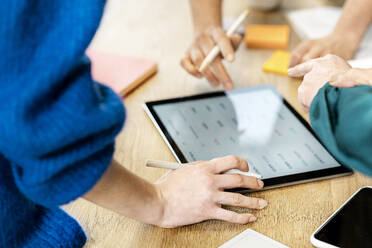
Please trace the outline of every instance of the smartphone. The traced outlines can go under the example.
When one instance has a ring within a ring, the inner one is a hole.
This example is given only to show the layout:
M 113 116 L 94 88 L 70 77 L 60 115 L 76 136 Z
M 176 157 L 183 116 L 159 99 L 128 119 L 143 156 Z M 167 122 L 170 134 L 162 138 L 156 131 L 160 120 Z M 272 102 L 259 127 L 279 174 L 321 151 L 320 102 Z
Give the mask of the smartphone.
M 368 186 L 360 189 L 356 192 L 331 216 L 311 235 L 311 243 L 318 248 L 333 248 L 337 247 L 348 248 L 350 247 L 355 248 L 363 247 L 364 248 L 368 247 L 372 248 L 372 186 Z

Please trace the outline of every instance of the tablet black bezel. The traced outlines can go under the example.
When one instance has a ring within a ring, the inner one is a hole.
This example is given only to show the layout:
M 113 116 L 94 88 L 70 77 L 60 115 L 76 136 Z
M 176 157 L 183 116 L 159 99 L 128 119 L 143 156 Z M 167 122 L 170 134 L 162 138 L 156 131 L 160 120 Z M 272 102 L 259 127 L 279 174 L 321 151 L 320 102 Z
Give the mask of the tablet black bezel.
M 302 182 L 319 180 L 325 178 L 333 177 L 339 175 L 343 175 L 352 174 L 352 170 L 351 170 L 343 165 L 335 158 L 335 160 L 342 166 L 319 170 L 283 176 L 273 178 L 263 179 L 266 188 L 272 188 L 276 186 L 293 184 L 296 182 Z M 177 145 L 158 116 L 153 107 L 158 105 L 183 102 L 187 101 L 226 96 L 228 95 L 223 91 L 218 91 L 216 92 L 206 93 L 189 96 L 168 99 L 155 101 L 146 102 L 145 104 L 154 119 L 161 130 L 163 134 L 172 148 L 175 154 L 178 158 L 180 162 L 184 163 L 188 163 L 188 162 L 182 152 Z M 302 118 L 302 117 L 282 96 L 282 101 L 294 115 L 305 127 L 319 142 L 328 152 L 333 158 L 333 156 L 329 151 L 324 145 L 306 120 Z M 241 192 L 247 189 L 238 188 L 231 190 Z

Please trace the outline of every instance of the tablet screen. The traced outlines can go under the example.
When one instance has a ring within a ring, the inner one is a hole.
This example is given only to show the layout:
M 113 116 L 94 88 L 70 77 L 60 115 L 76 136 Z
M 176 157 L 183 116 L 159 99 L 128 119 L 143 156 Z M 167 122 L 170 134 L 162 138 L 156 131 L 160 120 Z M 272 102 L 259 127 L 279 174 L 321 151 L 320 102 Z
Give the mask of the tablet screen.
M 190 162 L 200 160 L 207 160 L 232 154 L 246 159 L 251 171 L 260 174 L 265 179 L 319 170 L 341 166 L 328 152 L 299 118 L 293 112 L 278 92 L 271 85 L 258 87 L 237 89 L 211 97 L 204 97 L 152 105 L 154 113 L 172 140 L 178 148 L 177 156 L 184 158 L 182 162 Z

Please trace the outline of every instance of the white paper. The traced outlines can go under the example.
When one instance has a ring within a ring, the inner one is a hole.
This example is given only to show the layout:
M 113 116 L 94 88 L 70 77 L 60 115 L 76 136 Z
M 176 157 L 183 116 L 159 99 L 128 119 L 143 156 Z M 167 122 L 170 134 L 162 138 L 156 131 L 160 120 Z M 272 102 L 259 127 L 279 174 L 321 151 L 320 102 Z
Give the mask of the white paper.
M 298 35 L 303 39 L 317 39 L 325 36 L 330 34 L 335 26 L 342 12 L 342 8 L 336 7 L 319 7 L 315 8 L 312 8 L 292 11 L 285 13 L 292 26 Z M 372 25 L 367 31 L 361 43 L 359 48 L 354 57 L 355 60 L 370 58 L 372 59 Z M 355 61 L 353 63 L 358 65 L 362 63 L 364 67 L 372 67 L 372 63 L 368 63 L 372 60 L 366 61 Z
M 364 58 L 366 59 L 361 59 L 349 60 L 348 63 L 354 68 L 364 68 L 362 69 L 372 68 L 372 58 Z
M 270 238 L 251 229 L 247 229 L 238 235 L 228 241 L 219 247 L 220 248 L 243 248 L 250 247 L 271 248 L 290 248 Z

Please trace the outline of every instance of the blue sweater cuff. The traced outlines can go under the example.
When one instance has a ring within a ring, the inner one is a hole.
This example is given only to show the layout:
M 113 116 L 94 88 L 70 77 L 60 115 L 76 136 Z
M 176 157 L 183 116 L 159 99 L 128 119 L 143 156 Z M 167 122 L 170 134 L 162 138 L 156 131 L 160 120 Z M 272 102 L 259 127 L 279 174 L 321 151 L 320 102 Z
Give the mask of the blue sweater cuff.
M 66 204 L 71 201 L 74 200 L 83 195 L 91 189 L 102 176 L 110 164 L 111 162 L 114 150 L 114 145 L 111 144 L 96 154 L 83 161 L 80 162 L 62 171 L 52 179 L 40 184 L 30 186 L 18 183 L 18 186 L 22 192 L 26 192 L 27 197 L 39 204 L 51 208 L 55 208 L 61 205 Z M 21 181 L 18 177 L 18 173 L 14 173 L 16 181 Z M 13 167 L 13 169 L 17 167 Z
M 63 211 L 61 209 L 53 210 L 44 209 L 41 214 L 38 220 L 33 223 L 35 226 L 34 232 L 30 233 L 31 235 L 26 235 L 22 247 L 28 248 L 41 247 L 39 248 L 60 247 L 67 247 L 72 248 L 83 247 L 86 242 L 87 238 L 83 230 L 77 222 Z
M 41 155 L 37 157 L 18 159 L 12 163 L 12 168 L 16 183 L 21 192 L 28 198 L 40 205 L 50 208 L 54 208 L 67 203 L 83 195 L 91 189 L 101 177 L 110 164 L 114 153 L 114 143 L 115 137 L 122 128 L 125 112 L 120 98 L 105 86 L 107 99 L 112 99 L 106 102 L 105 109 L 101 110 L 101 119 L 98 123 L 88 119 L 84 123 L 91 123 L 83 128 L 82 123 L 77 123 L 75 129 L 80 129 L 82 138 L 77 135 L 74 136 L 76 141 L 68 146 L 62 147 L 47 155 Z

